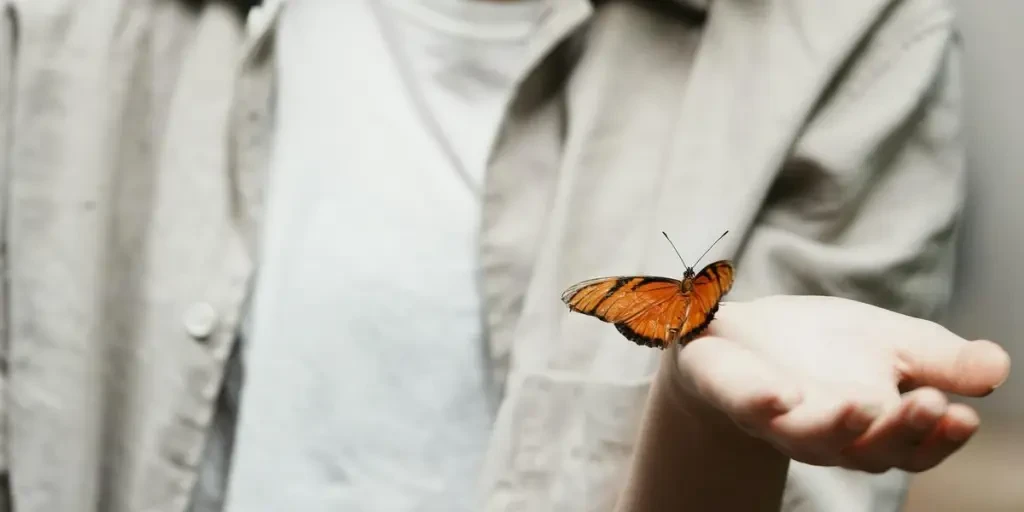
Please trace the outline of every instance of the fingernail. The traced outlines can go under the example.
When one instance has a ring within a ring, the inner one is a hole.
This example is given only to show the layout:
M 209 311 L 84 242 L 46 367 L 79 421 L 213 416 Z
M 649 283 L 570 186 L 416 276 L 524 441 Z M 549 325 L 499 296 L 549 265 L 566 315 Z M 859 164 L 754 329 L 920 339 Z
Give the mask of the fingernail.
M 987 340 L 976 340 L 972 343 L 983 345 L 987 345 L 992 348 L 986 351 L 981 358 L 984 362 L 978 364 L 988 368 L 997 368 L 1004 367 L 1006 371 L 999 381 L 992 387 L 990 392 L 996 390 L 1008 380 L 1011 366 L 1011 359 L 1005 349 L 1000 345 L 994 342 Z
M 1005 384 L 1009 377 L 1009 373 L 1008 373 L 1002 377 L 1002 379 L 991 388 L 990 393 L 993 392 L 1004 384 Z

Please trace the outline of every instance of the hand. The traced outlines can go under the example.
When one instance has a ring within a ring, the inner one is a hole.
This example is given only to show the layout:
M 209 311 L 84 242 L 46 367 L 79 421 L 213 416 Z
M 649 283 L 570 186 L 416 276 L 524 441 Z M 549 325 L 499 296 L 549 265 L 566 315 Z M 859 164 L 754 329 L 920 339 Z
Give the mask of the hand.
M 666 355 L 677 359 L 677 379 L 689 404 L 699 404 L 697 413 L 727 418 L 752 435 L 764 439 L 792 459 L 816 465 L 837 466 L 877 473 L 894 467 L 913 472 L 929 470 L 962 446 L 980 426 L 977 412 L 964 404 L 951 404 L 943 392 L 983 397 L 1007 379 L 1010 363 L 1007 353 L 991 341 L 967 341 L 936 324 L 847 299 L 804 296 L 775 296 L 748 302 L 723 303 L 706 336 Z

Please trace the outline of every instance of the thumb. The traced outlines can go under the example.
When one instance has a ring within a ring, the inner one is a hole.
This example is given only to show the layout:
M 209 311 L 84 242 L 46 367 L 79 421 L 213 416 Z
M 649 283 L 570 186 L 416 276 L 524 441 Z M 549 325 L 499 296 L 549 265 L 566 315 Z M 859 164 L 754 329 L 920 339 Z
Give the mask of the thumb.
M 895 340 L 902 379 L 901 386 L 911 388 L 930 386 L 951 393 L 967 396 L 984 396 L 990 393 L 1007 379 L 1010 371 L 1010 358 L 1006 351 L 996 344 L 988 340 L 967 341 L 937 324 L 913 318 L 909 329 Z

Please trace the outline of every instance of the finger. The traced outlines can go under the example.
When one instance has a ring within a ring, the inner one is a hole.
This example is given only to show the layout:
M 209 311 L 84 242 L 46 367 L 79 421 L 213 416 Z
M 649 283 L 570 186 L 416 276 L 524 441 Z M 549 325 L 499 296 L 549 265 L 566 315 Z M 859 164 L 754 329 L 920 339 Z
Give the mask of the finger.
M 983 396 L 990 393 L 1007 379 L 1010 369 L 1010 359 L 1005 350 L 995 343 L 984 340 L 969 342 L 937 324 L 911 318 L 902 333 L 897 333 L 896 346 L 904 382 L 908 387 L 931 386 L 947 392 L 970 396 Z
M 925 441 L 911 457 L 900 468 L 912 472 L 920 472 L 928 470 L 936 466 L 958 450 L 973 436 L 980 426 L 980 420 L 977 413 L 971 408 L 963 404 L 951 404 L 945 415 Z
M 920 388 L 906 394 L 897 409 L 882 419 L 858 440 L 841 452 L 845 460 L 843 467 L 877 473 L 903 465 L 918 450 L 946 412 L 948 405 L 945 395 L 934 388 Z
M 745 427 L 759 429 L 772 418 L 790 410 L 803 400 L 799 388 L 784 374 L 768 362 L 749 350 L 727 339 L 712 337 L 705 337 L 694 341 L 678 352 L 678 364 L 685 383 L 711 404 Z
M 770 431 L 776 444 L 784 447 L 801 461 L 819 465 L 834 465 L 840 463 L 839 456 L 842 449 L 859 439 L 881 415 L 883 407 L 874 403 L 850 399 L 832 399 L 832 405 L 818 407 L 814 402 L 822 402 L 820 399 L 802 404 L 788 414 L 775 418 L 771 423 Z

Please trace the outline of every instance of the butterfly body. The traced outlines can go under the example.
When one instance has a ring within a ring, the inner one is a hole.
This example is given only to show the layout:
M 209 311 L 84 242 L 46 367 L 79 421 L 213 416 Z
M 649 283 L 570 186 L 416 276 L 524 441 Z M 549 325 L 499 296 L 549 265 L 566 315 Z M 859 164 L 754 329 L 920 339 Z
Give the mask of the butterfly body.
M 702 334 L 713 320 L 721 299 L 733 287 L 734 269 L 730 260 L 720 260 L 706 266 L 698 273 L 688 266 L 681 280 L 652 276 L 624 276 L 597 278 L 581 282 L 567 289 L 562 296 L 562 301 L 573 311 L 588 315 L 613 324 L 623 336 L 639 345 L 664 349 L 677 343 L 685 344 Z

